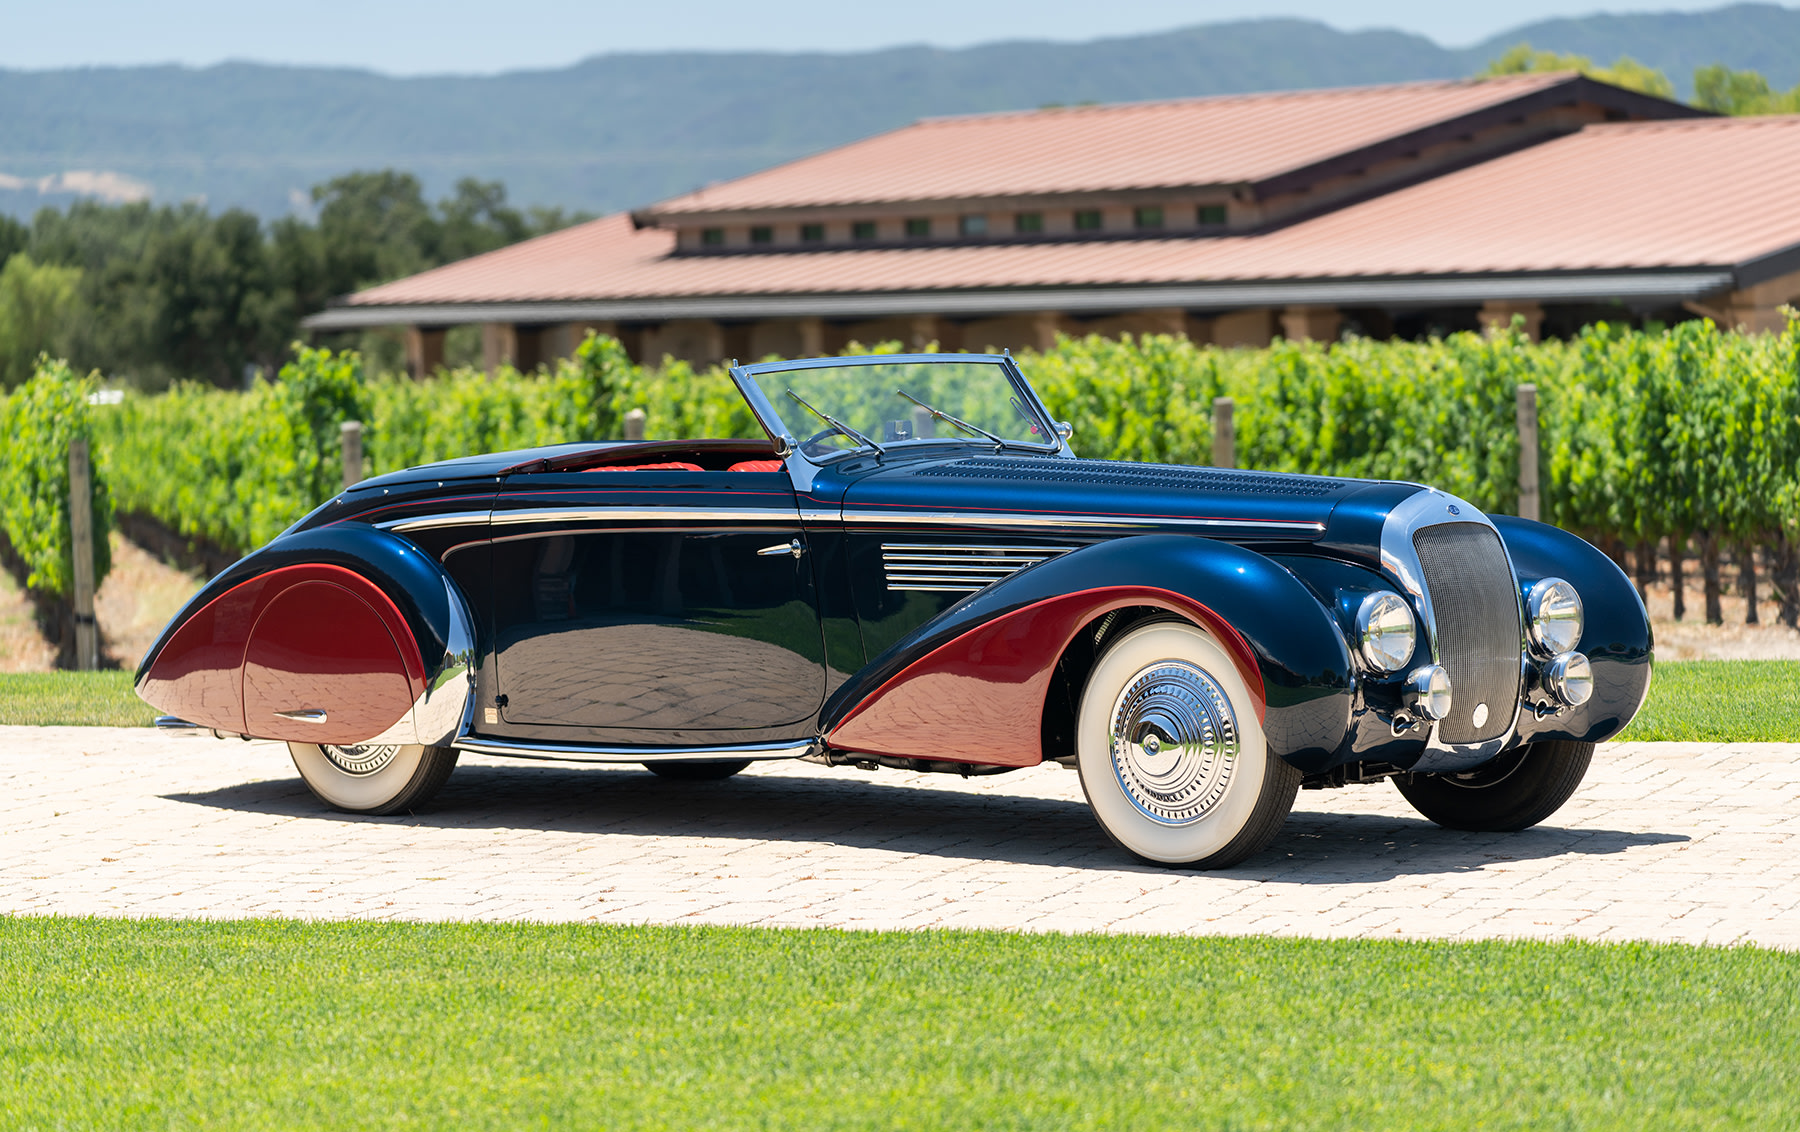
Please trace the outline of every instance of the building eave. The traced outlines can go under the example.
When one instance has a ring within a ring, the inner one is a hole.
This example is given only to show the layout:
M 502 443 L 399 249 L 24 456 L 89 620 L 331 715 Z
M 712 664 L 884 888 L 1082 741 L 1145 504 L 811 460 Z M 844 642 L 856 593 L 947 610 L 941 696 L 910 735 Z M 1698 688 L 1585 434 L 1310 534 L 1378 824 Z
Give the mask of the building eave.
M 1295 306 L 1390 307 L 1467 306 L 1493 301 L 1584 302 L 1622 301 L 1643 306 L 1696 300 L 1736 285 L 1732 268 L 1701 266 L 1680 269 L 1397 277 L 1234 281 L 1043 288 L 1014 288 L 818 294 L 708 295 L 400 304 L 344 304 L 307 317 L 301 324 L 308 330 L 337 331 L 392 325 L 444 326 L 475 323 L 548 324 L 579 321 L 639 322 L 684 319 L 745 320 L 812 317 L 858 319 L 927 314 L 951 317 L 991 317 L 1045 310 L 1078 315 L 1101 315 L 1133 310 L 1173 308 L 1212 311 Z

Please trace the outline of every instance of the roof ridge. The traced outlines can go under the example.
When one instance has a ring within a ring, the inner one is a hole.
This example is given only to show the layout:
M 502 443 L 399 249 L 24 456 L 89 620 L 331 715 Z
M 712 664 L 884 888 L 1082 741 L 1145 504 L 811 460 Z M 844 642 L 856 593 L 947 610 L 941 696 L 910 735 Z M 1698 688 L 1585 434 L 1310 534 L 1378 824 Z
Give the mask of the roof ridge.
M 1580 71 L 1569 70 L 1511 75 L 1412 80 L 1388 83 L 1355 84 L 1342 86 L 1227 93 L 1109 102 L 1103 102 L 925 116 L 911 123 L 870 137 L 878 137 L 922 126 L 1058 114 L 1091 114 L 1162 107 L 1258 101 L 1293 101 L 1315 98 L 1437 88 L 1465 87 L 1485 84 L 1552 85 L 1556 82 L 1580 77 Z

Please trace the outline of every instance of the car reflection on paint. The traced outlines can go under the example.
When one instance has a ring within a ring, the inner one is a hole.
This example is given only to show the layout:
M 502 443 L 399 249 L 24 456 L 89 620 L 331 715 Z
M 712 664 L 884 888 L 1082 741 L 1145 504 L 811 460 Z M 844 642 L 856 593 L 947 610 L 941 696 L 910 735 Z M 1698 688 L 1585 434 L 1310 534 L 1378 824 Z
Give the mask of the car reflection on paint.
M 137 672 L 138 694 L 178 719 L 219 732 L 286 741 L 305 782 L 326 804 L 357 813 L 391 813 L 419 807 L 450 775 L 459 752 L 643 765 L 671 779 L 724 779 L 762 758 L 985 775 L 1056 761 L 1076 770 L 1102 829 L 1127 851 L 1155 863 L 1221 868 L 1261 851 L 1276 835 L 1299 789 L 1391 780 L 1421 813 L 1447 828 L 1512 831 L 1548 818 L 1579 785 L 1596 742 L 1620 732 L 1640 706 L 1650 677 L 1651 632 L 1634 588 L 1606 556 L 1563 530 L 1497 515 L 1417 484 L 1082 460 L 1008 355 L 878 355 L 736 366 L 730 372 L 770 439 L 581 443 L 447 461 L 358 483 L 213 580 L 167 628 Z

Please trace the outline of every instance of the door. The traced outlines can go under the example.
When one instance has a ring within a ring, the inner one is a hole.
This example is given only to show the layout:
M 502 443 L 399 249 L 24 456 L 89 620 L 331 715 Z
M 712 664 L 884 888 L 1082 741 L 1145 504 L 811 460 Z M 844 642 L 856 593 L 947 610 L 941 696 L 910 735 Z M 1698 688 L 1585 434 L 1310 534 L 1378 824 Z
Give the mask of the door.
M 794 725 L 817 714 L 825 693 L 825 663 L 810 556 L 786 472 L 633 471 L 533 475 L 527 490 L 503 492 L 494 512 L 493 605 L 500 716 L 508 724 L 638 732 L 629 741 L 642 742 L 647 732 L 737 732 Z

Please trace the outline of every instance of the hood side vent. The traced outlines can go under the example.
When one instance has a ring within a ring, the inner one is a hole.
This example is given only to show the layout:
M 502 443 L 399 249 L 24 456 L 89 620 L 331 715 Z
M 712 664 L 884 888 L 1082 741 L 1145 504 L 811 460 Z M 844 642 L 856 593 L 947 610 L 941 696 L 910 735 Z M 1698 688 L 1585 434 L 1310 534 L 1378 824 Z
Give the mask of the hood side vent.
M 1227 469 L 1185 467 L 1172 465 L 1132 464 L 1050 458 L 1039 459 L 1020 457 L 973 457 L 922 469 L 916 475 L 980 479 L 1004 479 L 1141 488 L 1205 490 L 1243 494 L 1323 497 L 1342 490 L 1343 484 L 1329 479 Z
M 883 543 L 882 555 L 888 590 L 898 591 L 975 592 L 1018 571 L 1065 552 L 1072 548 L 1048 546 Z

